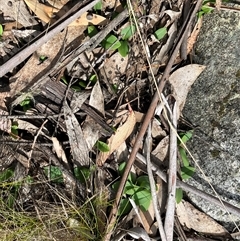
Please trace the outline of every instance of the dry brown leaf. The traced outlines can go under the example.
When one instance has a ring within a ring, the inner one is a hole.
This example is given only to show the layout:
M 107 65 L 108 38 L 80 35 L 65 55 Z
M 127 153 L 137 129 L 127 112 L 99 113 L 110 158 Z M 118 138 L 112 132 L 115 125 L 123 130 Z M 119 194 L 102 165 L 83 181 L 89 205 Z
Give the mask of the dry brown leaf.
M 102 135 L 102 127 L 94 120 L 91 117 L 87 116 L 82 128 L 84 137 L 86 142 L 89 149 L 90 151 Z
M 16 21 L 12 21 L 14 22 L 9 22 L 2 24 L 4 25 L 4 29 L 3 36 L 6 31 L 11 31 L 14 27 L 14 29 L 18 29 L 23 28 L 23 27 L 24 26 Z
M 65 6 L 69 1 L 70 0 L 48 0 L 47 2 L 52 6 L 59 9 L 62 9 L 64 5 Z
M 153 150 L 151 154 L 158 158 L 159 160 L 164 161 L 165 158 L 167 157 L 169 145 L 169 136 L 166 136 L 166 137 L 162 139 L 155 149 Z
M 102 127 L 97 123 L 91 117 L 87 116 L 83 126 L 83 134 L 87 143 L 89 149 L 92 149 L 96 142 L 101 136 L 102 132 L 101 134 Z M 89 104 L 101 113 L 102 113 L 104 117 L 105 114 L 104 105 L 104 97 L 100 86 L 99 81 L 97 81 L 92 90 L 90 97 Z
M 68 163 L 65 153 L 61 145 L 56 137 L 51 137 L 51 139 L 53 143 L 53 147 L 59 159 L 61 159 L 63 162 Z
M 104 65 L 100 70 L 101 75 L 112 84 L 119 84 L 119 76 L 125 74 L 127 68 L 128 60 L 128 56 L 124 57 L 122 57 L 119 53 L 119 52 L 114 53 L 109 59 L 107 59 Z
M 158 139 L 162 138 L 166 136 L 166 132 L 162 129 L 160 122 L 155 117 L 152 122 L 152 131 L 151 131 L 153 139 L 154 138 L 158 138 Z
M 27 6 L 33 11 L 36 16 L 44 22 L 47 23 L 51 20 L 55 13 L 59 11 L 60 10 L 54 7 L 51 7 L 40 3 L 36 0 L 24 0 Z
M 69 142 L 71 147 L 72 154 L 74 161 L 80 165 L 81 166 L 90 166 L 89 151 L 86 141 L 85 141 L 81 127 L 79 124 L 77 119 L 68 105 L 65 103 L 63 109 L 64 107 L 64 112 L 65 122 L 67 129 L 67 133 L 69 138 Z
M 111 136 L 108 140 L 108 143 L 110 150 L 109 152 L 100 152 L 97 159 L 97 164 L 100 166 L 102 166 L 105 162 L 108 157 L 127 139 L 129 137 L 133 130 L 136 122 L 135 114 L 133 110 L 131 108 L 129 111 L 129 115 L 127 120 L 123 125 L 118 128 L 115 134 Z
M 0 94 L 0 102 L 1 106 L 4 106 L 4 98 L 7 96 L 14 96 L 24 90 L 26 86 L 35 81 L 39 74 L 43 74 L 50 70 L 55 63 L 55 62 L 59 60 L 59 56 L 62 54 L 62 50 L 63 46 L 67 46 L 70 43 L 77 38 L 81 41 L 83 41 L 85 27 L 72 27 L 59 33 L 39 48 L 31 57 L 25 64 L 24 66 L 15 76 L 11 77 L 10 86 L 10 93 L 9 91 L 2 93 L 2 97 Z M 49 57 L 45 61 L 41 63 L 39 60 L 40 55 L 41 56 Z M 75 46 L 79 44 L 75 43 Z
M 104 98 L 101 87 L 99 81 L 97 81 L 92 89 L 91 95 L 90 96 L 89 105 L 90 105 L 96 109 L 101 113 L 102 113 L 103 116 L 105 116 L 104 103 Z
M 179 119 L 179 117 L 184 106 L 186 101 L 187 95 L 192 85 L 198 77 L 206 67 L 206 66 L 195 64 L 191 64 L 178 69 L 169 77 L 169 81 L 173 88 L 173 96 L 174 96 L 179 107 L 179 110 L 177 111 Z
M 91 14 L 86 12 L 87 13 L 85 13 L 79 18 L 70 24 L 69 26 L 88 26 L 89 24 L 96 25 L 106 25 L 107 23 L 107 22 L 106 18 L 96 14 L 92 14 L 91 12 Z
M 47 23 L 51 21 L 54 16 L 54 14 L 58 12 L 59 10 L 59 8 L 54 7 L 39 3 L 37 0 L 24 0 L 28 7 L 33 11 L 36 16 L 44 22 Z M 80 18 L 79 18 L 70 24 L 69 26 L 86 26 L 90 24 L 97 25 L 104 25 L 107 23 L 105 18 L 99 15 L 85 12 Z
M 187 202 L 183 200 L 178 204 L 176 204 L 176 212 L 180 222 L 183 226 L 185 226 L 190 229 L 194 229 L 195 231 L 200 232 L 206 234 L 216 235 L 220 236 L 220 235 L 225 237 L 229 235 L 229 234 L 225 228 L 219 224 L 213 219 L 204 213 L 197 210 L 194 206 Z
M 86 101 L 89 96 L 91 92 L 87 90 L 79 92 L 74 92 L 70 105 L 71 109 L 72 109 L 73 113 L 75 113 L 81 108 L 82 104 Z

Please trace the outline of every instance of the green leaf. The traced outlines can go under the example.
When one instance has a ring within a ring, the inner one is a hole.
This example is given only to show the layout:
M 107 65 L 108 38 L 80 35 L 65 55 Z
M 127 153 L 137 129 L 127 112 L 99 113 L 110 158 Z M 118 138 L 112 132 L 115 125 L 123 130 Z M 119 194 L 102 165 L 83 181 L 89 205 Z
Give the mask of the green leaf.
M 96 144 L 97 144 L 97 149 L 102 152 L 109 152 L 110 151 L 110 147 L 105 143 L 101 141 L 98 140 Z
M 18 194 L 18 189 L 20 188 L 13 188 L 15 189 L 10 191 L 13 193 L 8 194 L 8 197 L 6 202 L 8 207 L 11 208 L 13 208 L 15 202 Z
M 94 84 L 97 82 L 97 76 L 95 74 L 91 76 L 90 79 L 91 83 Z
M 186 144 L 188 140 L 189 141 L 192 137 L 193 133 L 193 130 L 189 130 L 191 131 L 187 131 L 186 133 L 181 133 L 179 134 L 183 143 Z M 181 146 L 181 143 L 180 144 Z
M 81 87 L 86 88 L 87 86 L 86 82 L 84 81 L 79 81 L 78 83 Z
M 75 86 L 75 85 L 70 88 L 74 90 L 74 91 L 79 92 L 82 90 L 80 86 Z
M 121 176 L 123 175 L 126 165 L 126 162 L 123 162 L 119 164 L 119 166 L 118 170 Z
M 118 39 L 115 35 L 108 35 L 102 42 L 101 44 L 103 48 L 108 49 L 110 48 L 110 50 L 114 50 L 118 49 L 121 45 L 120 41 Z
M 14 171 L 11 169 L 9 168 L 0 173 L 0 182 L 2 182 L 6 181 L 14 175 Z
M 44 61 L 48 59 L 48 57 L 46 56 L 39 56 L 39 62 L 43 63 Z
M 92 8 L 96 11 L 99 11 L 97 10 L 101 11 L 102 9 L 102 1 L 100 1 Z
M 152 199 L 151 192 L 150 192 L 147 190 L 143 190 L 136 192 L 132 197 L 132 198 L 142 211 L 147 211 L 150 205 Z
M 136 183 L 137 185 L 141 187 L 147 189 L 145 190 L 150 190 L 150 185 L 148 176 L 144 175 L 139 177 L 138 176 Z
M 62 76 L 61 79 L 63 82 L 64 83 L 67 85 L 68 85 L 68 81 L 67 81 L 65 76 Z
M 25 106 L 30 105 L 31 101 L 31 98 L 27 98 L 23 100 L 20 104 L 20 106 L 23 106 L 21 107 Z
M 44 168 L 44 172 L 47 177 L 50 176 L 50 180 L 57 183 L 63 183 L 63 176 L 62 172 L 59 167 L 54 166 L 50 165 L 51 166 L 45 166 Z
M 86 183 L 86 180 L 88 180 L 91 174 L 91 172 L 90 168 L 84 167 L 78 167 L 74 168 L 74 174 L 77 179 L 82 183 Z
M 91 25 L 89 27 L 88 25 L 88 29 L 87 27 L 89 37 L 92 37 L 98 33 L 98 31 L 95 26 Z
M 120 34 L 123 40 L 127 40 L 133 36 L 136 31 L 136 26 L 134 25 L 130 25 L 122 29 Z
M 124 191 L 123 192 L 124 194 L 132 196 L 135 192 L 139 190 L 139 187 L 133 184 L 128 180 L 127 181 L 125 185 Z
M 181 188 L 177 188 L 176 191 L 176 196 L 175 197 L 177 205 L 178 204 L 180 203 L 183 197 L 183 192 Z
M 129 52 L 129 48 L 128 43 L 125 39 L 124 41 L 120 41 L 121 45 L 118 49 L 118 51 L 122 57 L 126 57 L 127 56 Z
M 118 89 L 118 85 L 117 84 L 114 84 L 113 83 L 112 88 L 115 94 L 116 92 L 117 94 Z
M 123 163 L 120 163 L 118 170 L 121 176 L 123 176 L 124 171 L 126 166 L 126 162 L 121 162 Z M 129 177 L 128 175 L 128 180 L 133 183 L 135 183 L 136 179 L 136 174 L 135 174 L 131 172 L 130 173 Z
M 112 189 L 116 192 L 117 192 L 119 187 L 120 181 L 116 181 L 116 182 L 112 184 Z
M 18 123 L 17 122 L 13 122 L 11 128 L 13 130 L 17 130 L 18 128 Z
M 183 180 L 186 180 L 192 177 L 195 171 L 195 168 L 191 166 L 185 166 L 181 168 L 181 176 Z
M 0 23 L 0 36 L 4 35 L 3 34 L 3 27 Z
M 26 180 L 26 183 L 29 184 L 33 184 L 33 180 L 34 181 L 32 177 L 29 175 L 28 175 L 25 180 Z
M 161 28 L 156 31 L 155 32 L 154 34 L 157 39 L 159 40 L 163 39 L 163 38 L 167 33 L 167 29 L 168 28 L 165 27 Z
M 16 136 L 18 136 L 18 123 L 15 121 L 14 121 L 11 126 L 11 133 Z
M 207 5 L 203 5 L 205 6 L 202 6 L 201 11 L 203 11 L 204 15 L 205 14 L 212 12 L 214 9 L 214 8 Z
M 179 152 L 181 157 L 182 163 L 183 161 L 183 166 L 189 166 L 189 162 L 185 149 L 181 147 L 179 147 Z
M 120 203 L 118 211 L 118 216 L 121 216 L 127 214 L 131 211 L 132 207 L 132 206 L 129 200 L 125 198 L 123 198 Z

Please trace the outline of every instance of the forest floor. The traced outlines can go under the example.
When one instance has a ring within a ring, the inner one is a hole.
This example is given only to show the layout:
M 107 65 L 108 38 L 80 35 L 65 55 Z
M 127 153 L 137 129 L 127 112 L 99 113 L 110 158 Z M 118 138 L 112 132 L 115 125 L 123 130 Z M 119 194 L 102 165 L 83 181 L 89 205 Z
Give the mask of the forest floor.
M 193 126 L 182 118 L 181 113 L 191 86 L 206 67 L 192 62 L 192 57 L 204 14 L 218 10 L 222 7 L 220 3 L 216 4 L 198 1 L 122 1 L 116 0 L 90 1 L 52 0 L 44 1 L 30 0 L 12 1 L 0 0 L 0 115 L 1 146 L 0 179 L 0 229 L 1 239 L 6 241 L 21 240 L 169 240 L 229 240 L 233 239 L 229 231 L 190 204 L 185 197 L 184 191 L 196 192 L 195 188 L 183 182 L 193 175 L 195 168 L 185 145 L 192 135 Z

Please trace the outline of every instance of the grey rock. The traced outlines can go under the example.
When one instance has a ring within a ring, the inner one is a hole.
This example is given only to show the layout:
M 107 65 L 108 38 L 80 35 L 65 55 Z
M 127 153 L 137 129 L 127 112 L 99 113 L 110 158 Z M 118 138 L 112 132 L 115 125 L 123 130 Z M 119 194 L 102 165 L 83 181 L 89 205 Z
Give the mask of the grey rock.
M 194 84 L 188 95 L 187 101 L 182 114 L 194 124 L 198 126 L 195 131 L 192 140 L 187 144 L 203 171 L 210 181 L 221 198 L 240 208 L 240 107 L 240 14 L 236 12 L 229 12 L 225 11 L 220 13 L 212 13 L 205 16 L 203 26 L 196 44 L 195 59 L 195 63 L 206 65 L 207 67 Z M 193 203 L 216 220 L 221 222 L 228 229 L 234 227 L 232 221 L 236 222 L 240 224 L 239 217 L 232 216 L 232 220 L 227 213 L 218 207 L 192 194 L 188 194 Z M 187 182 L 209 193 L 214 194 L 201 171 L 197 170 L 193 177 Z

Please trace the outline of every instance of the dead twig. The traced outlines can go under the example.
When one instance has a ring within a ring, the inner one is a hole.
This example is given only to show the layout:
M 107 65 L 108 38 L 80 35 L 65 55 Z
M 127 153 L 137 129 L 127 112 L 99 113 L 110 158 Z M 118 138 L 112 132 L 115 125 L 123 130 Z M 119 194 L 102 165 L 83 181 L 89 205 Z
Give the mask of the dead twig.
M 165 231 L 163 227 L 163 224 L 161 219 L 159 207 L 158 202 L 159 204 L 158 199 L 156 193 L 156 187 L 152 171 L 152 164 L 150 158 L 151 149 L 150 149 L 152 145 L 151 128 L 151 124 L 149 124 L 148 131 L 147 139 L 146 143 L 147 148 L 146 159 L 147 169 L 150 185 L 152 197 L 152 199 L 155 215 L 157 221 L 160 234 L 161 238 L 162 241 L 166 241 L 167 240 Z
M 28 173 L 30 166 L 30 162 L 34 148 L 36 144 L 37 139 L 46 123 L 49 121 L 47 120 L 45 120 L 42 124 L 38 131 L 37 132 L 36 136 L 34 138 L 31 149 L 28 156 L 27 171 Z
M 172 241 L 173 239 L 174 218 L 175 208 L 175 197 L 176 189 L 177 169 L 177 133 L 176 129 L 177 125 L 177 103 L 175 102 L 173 107 L 172 116 L 172 122 L 173 128 L 170 128 L 170 135 L 169 156 L 169 165 L 168 186 L 168 198 L 166 208 L 166 214 L 165 219 L 164 228 L 166 235 L 167 241 Z

